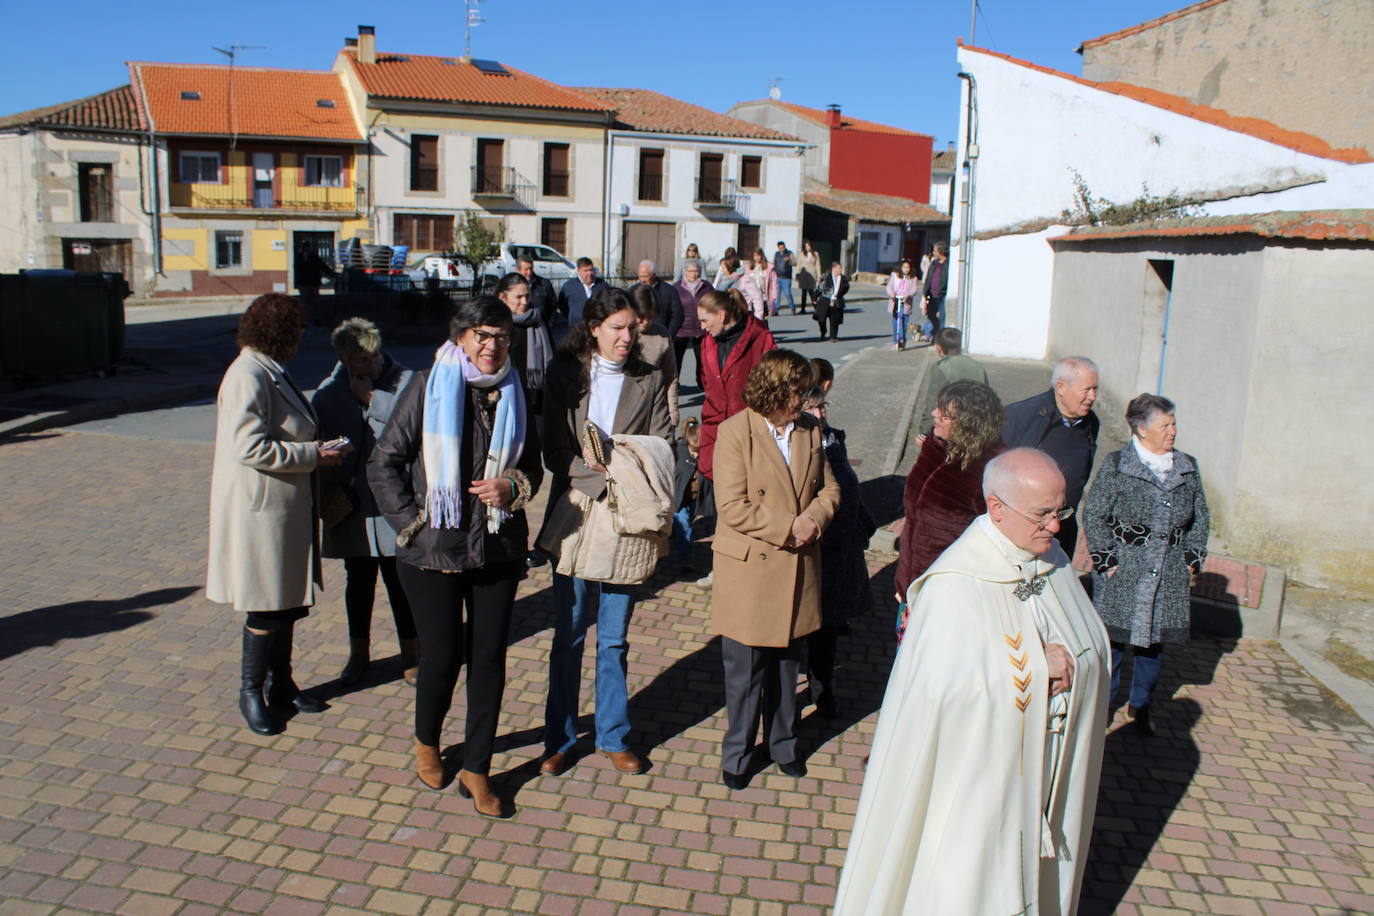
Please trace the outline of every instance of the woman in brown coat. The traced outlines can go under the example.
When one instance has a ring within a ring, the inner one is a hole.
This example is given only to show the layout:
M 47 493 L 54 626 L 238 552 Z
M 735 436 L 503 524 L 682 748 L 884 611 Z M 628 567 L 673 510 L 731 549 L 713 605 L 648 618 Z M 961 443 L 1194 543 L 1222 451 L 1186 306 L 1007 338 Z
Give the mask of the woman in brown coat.
M 838 507 L 839 489 L 824 454 L 819 422 L 800 412 L 801 394 L 814 383 L 810 362 L 791 350 L 772 350 L 750 372 L 744 395 L 746 409 L 721 424 L 714 454 L 718 523 L 713 547 L 715 566 L 712 603 L 715 630 L 721 635 L 728 722 L 722 746 L 722 782 L 731 789 L 744 788 L 760 717 L 768 721 L 769 754 L 784 774 L 799 777 L 807 772 L 796 752 L 796 687 L 802 638 L 821 626 L 820 536 Z

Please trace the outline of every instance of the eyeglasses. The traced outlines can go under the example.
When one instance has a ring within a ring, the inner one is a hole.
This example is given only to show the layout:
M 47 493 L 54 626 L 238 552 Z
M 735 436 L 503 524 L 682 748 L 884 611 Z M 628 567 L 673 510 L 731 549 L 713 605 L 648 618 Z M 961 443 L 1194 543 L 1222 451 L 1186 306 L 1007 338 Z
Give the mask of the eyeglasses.
M 1074 508 L 1068 507 L 1049 511 L 1039 518 L 1033 517 L 1025 513 L 1013 506 L 996 492 L 991 493 L 1007 508 L 1034 524 L 1038 529 L 1042 529 L 1053 520 L 1066 521 L 1074 515 Z
M 491 343 L 500 348 L 505 348 L 510 346 L 512 337 L 509 333 L 495 333 L 495 334 L 478 329 L 474 329 L 476 340 L 479 346 Z
M 953 415 L 949 414 L 937 407 L 932 412 L 932 417 L 934 421 L 947 420 L 952 422 L 957 418 Z

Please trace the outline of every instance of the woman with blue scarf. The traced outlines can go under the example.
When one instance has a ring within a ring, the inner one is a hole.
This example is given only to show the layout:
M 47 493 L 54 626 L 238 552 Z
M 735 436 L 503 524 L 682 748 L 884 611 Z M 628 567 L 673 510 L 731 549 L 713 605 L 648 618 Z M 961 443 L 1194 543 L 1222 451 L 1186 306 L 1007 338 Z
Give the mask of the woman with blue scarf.
M 463 662 L 467 663 L 467 714 L 462 766 L 457 775 L 460 795 L 473 799 L 477 813 L 489 817 L 510 817 L 514 808 L 494 792 L 488 775 L 504 685 L 509 624 L 518 582 L 524 577 L 528 532 L 524 508 L 542 480 L 540 448 L 520 375 L 508 358 L 512 330 L 511 311 L 495 297 L 483 296 L 460 307 L 451 322 L 451 339 L 438 349 L 432 369 L 418 373 L 404 391 L 368 462 L 368 478 L 380 510 L 397 533 L 398 570 L 415 619 L 421 646 L 416 702 L 415 751 L 418 777 L 424 785 L 439 790 L 447 781 L 440 755 L 440 733 Z

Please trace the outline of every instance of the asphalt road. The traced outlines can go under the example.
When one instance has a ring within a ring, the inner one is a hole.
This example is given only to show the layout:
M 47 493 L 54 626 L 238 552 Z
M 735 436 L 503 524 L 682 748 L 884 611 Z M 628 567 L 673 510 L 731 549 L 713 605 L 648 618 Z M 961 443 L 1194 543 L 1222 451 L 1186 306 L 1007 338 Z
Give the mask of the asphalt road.
M 824 356 L 838 368 L 865 348 L 890 342 L 890 327 L 881 290 L 876 287 L 857 287 L 850 300 L 839 342 L 819 341 L 811 315 L 780 315 L 770 319 L 770 327 L 780 346 L 793 348 L 807 357 Z M 152 307 L 141 309 L 130 320 L 140 325 L 139 343 L 161 363 L 176 359 L 222 361 L 226 366 L 234 353 L 232 338 L 236 315 L 200 315 L 180 307 Z M 88 433 L 165 441 L 213 443 L 215 418 L 213 398 L 205 398 L 173 407 L 125 413 L 118 416 L 71 425 L 67 429 Z M 299 355 L 287 368 L 308 393 L 334 368 L 334 357 L 328 346 L 327 329 L 312 328 L 308 330 Z M 393 357 L 410 367 L 426 367 L 432 360 L 433 346 L 409 343 L 394 345 L 384 344 Z M 684 416 L 698 414 L 702 398 L 700 389 L 684 385 L 680 402 Z M 696 378 L 689 358 L 688 378 Z M 176 372 L 177 365 L 159 367 Z

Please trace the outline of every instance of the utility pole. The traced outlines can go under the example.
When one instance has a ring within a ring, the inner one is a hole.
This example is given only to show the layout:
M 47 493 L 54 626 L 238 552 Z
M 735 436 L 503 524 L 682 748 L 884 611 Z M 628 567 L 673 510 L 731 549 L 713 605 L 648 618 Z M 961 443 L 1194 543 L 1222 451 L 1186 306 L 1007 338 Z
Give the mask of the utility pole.
M 970 20 L 969 41 L 970 46 L 975 44 L 977 13 L 978 0 L 971 0 Z
M 266 46 L 248 45 L 235 43 L 230 45 L 228 49 L 212 47 L 212 49 L 226 56 L 229 60 L 228 95 L 228 110 L 231 139 L 230 149 L 236 149 L 237 124 L 235 100 L 235 83 L 234 79 L 236 55 L 238 51 L 250 49 L 265 49 Z

